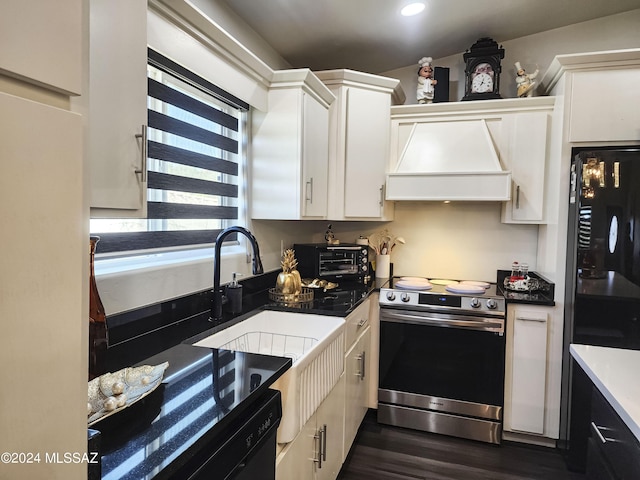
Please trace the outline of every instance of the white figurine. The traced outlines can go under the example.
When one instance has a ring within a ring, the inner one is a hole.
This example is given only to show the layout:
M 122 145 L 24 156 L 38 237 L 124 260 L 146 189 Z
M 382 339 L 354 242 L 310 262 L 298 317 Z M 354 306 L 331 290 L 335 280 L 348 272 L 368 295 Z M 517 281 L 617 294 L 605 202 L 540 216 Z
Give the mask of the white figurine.
M 433 87 L 437 84 L 437 80 L 433 79 L 432 57 L 423 57 L 418 63 L 420 67 L 418 71 L 417 100 L 419 104 L 433 103 L 435 88 Z
M 535 72 L 531 74 L 526 74 L 524 69 L 521 66 L 520 62 L 515 62 L 515 65 L 517 73 L 516 81 L 517 89 L 517 97 L 531 97 L 533 93 L 534 86 L 536 85 L 535 79 L 539 72 L 539 68 L 536 68 Z

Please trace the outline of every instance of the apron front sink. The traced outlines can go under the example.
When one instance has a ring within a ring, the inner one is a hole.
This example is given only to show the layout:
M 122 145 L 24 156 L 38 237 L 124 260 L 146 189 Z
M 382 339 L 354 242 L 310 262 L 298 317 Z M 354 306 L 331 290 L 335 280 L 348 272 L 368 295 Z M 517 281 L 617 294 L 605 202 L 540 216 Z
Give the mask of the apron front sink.
M 273 384 L 272 388 L 280 390 L 282 394 L 283 417 L 277 433 L 278 443 L 288 443 L 292 441 L 338 381 L 344 367 L 344 331 L 345 323 L 344 318 L 307 314 L 272 311 L 263 311 L 247 319 L 197 342 L 195 346 L 230 350 L 292 358 L 293 363 L 291 368 Z

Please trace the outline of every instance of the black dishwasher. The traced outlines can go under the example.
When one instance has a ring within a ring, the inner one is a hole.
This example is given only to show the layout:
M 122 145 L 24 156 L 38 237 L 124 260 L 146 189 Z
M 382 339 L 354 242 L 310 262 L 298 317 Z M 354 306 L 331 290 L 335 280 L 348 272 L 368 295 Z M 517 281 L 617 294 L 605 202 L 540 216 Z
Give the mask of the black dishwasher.
M 191 459 L 185 467 L 172 476 L 172 478 L 194 480 L 253 480 L 257 479 L 266 480 L 275 480 L 276 438 L 276 432 L 282 415 L 281 404 L 281 393 L 276 390 L 269 390 L 255 406 L 253 413 L 247 418 L 242 418 L 242 424 L 233 425 L 226 429 L 227 439 L 222 445 L 209 451 L 206 455 L 198 455 Z

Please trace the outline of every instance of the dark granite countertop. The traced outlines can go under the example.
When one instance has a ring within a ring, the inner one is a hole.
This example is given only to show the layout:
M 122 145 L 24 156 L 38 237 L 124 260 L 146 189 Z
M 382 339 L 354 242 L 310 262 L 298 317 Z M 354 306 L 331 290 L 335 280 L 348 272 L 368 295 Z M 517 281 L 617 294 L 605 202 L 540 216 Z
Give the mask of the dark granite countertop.
M 290 368 L 292 359 L 196 347 L 182 343 L 140 363 L 153 365 L 168 361 L 169 365 L 162 384 L 150 395 L 119 413 L 103 420 L 91 427 L 101 432 L 100 439 L 102 455 L 102 478 L 111 480 L 130 479 L 156 479 L 177 478 L 188 473 L 191 460 L 210 451 L 237 430 L 245 414 L 269 392 L 268 387 Z
M 502 294 L 508 304 L 524 304 L 546 306 L 555 306 L 554 295 L 554 291 L 555 285 L 541 275 L 534 272 L 530 272 L 530 276 L 539 280 L 543 287 L 541 290 L 522 292 L 509 290 L 504 287 L 504 280 L 511 272 L 502 270 L 498 270 L 497 275 L 497 286 L 498 292 Z

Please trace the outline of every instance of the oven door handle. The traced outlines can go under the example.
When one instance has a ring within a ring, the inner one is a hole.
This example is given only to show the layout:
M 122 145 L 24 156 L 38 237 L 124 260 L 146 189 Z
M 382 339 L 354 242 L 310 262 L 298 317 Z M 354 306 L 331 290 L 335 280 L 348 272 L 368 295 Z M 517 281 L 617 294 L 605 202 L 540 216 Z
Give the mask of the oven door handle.
M 406 312 L 399 313 L 382 308 L 380 316 L 380 322 L 406 323 L 411 324 L 465 329 L 482 331 L 495 332 L 502 334 L 504 333 L 504 321 L 484 318 L 480 320 L 434 317 L 422 314 L 413 314 Z

